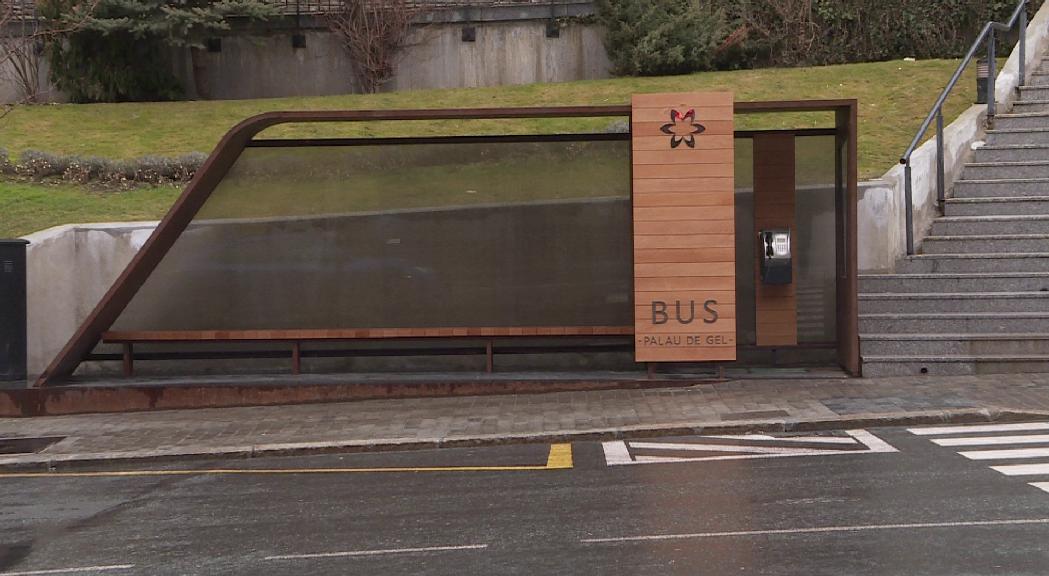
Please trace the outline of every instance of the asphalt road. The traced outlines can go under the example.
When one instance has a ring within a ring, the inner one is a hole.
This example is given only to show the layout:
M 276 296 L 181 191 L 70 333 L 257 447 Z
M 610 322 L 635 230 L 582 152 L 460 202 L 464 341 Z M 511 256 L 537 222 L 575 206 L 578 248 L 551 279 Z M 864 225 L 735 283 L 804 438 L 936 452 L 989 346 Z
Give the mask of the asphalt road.
M 1049 484 L 1049 424 L 1041 429 L 912 432 L 901 428 L 825 434 L 818 438 L 676 438 L 624 443 L 576 443 L 571 446 L 530 445 L 417 452 L 256 459 L 84 471 L 100 475 L 17 477 L 0 475 L 0 575 L 61 574 L 137 575 L 240 574 L 462 574 L 917 575 L 1044 575 L 1049 573 Z

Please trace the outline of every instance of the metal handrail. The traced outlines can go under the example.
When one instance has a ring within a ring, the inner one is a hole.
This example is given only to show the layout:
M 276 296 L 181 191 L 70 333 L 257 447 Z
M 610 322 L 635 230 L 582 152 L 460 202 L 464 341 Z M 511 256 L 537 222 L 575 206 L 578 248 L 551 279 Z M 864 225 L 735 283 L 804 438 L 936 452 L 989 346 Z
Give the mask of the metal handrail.
M 941 208 L 945 200 L 945 177 L 943 135 L 943 105 L 982 43 L 986 40 L 987 44 L 988 79 L 987 94 L 987 118 L 989 123 L 993 121 L 996 110 L 995 85 L 996 77 L 996 31 L 1008 32 L 1019 22 L 1019 85 L 1023 86 L 1025 82 L 1026 62 L 1026 34 L 1028 19 L 1026 7 L 1030 0 L 1020 0 L 1016 8 L 1006 23 L 991 21 L 987 22 L 942 92 L 909 146 L 900 159 L 900 163 L 904 165 L 906 216 L 906 246 L 908 255 L 914 255 L 914 244 L 911 164 L 911 157 L 932 122 L 936 120 L 937 176 L 937 198 Z

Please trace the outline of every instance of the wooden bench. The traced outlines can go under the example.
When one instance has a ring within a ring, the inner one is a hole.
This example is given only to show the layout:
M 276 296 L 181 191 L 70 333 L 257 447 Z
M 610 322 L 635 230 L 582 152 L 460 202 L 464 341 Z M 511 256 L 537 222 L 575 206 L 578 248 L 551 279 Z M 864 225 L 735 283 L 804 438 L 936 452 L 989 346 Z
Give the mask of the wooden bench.
M 569 327 L 495 327 L 473 328 L 401 328 L 379 329 L 300 330 L 151 331 L 111 331 L 103 333 L 102 342 L 122 345 L 123 372 L 125 376 L 133 376 L 135 356 L 134 345 L 139 344 L 233 342 L 277 342 L 291 344 L 292 374 L 301 374 L 302 346 L 304 342 L 347 341 L 428 340 L 455 338 L 481 341 L 484 345 L 487 373 L 494 371 L 495 339 L 539 338 L 552 337 L 587 338 L 613 336 L 629 336 L 633 334 L 633 327 L 611 326 L 573 326 Z M 433 352 L 430 348 L 413 352 Z

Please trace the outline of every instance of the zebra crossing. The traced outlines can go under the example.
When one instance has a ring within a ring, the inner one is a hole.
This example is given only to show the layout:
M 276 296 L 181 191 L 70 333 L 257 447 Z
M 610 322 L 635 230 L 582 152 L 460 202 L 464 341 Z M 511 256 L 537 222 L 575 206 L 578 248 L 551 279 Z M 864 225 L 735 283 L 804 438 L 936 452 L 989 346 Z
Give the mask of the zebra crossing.
M 812 434 L 780 434 L 708 435 L 640 441 L 611 441 L 602 443 L 606 464 L 610 466 L 646 464 L 700 462 L 767 458 L 898 452 L 895 448 L 866 430 L 850 430 Z
M 989 468 L 1005 475 L 1037 480 L 1027 484 L 1049 493 L 1049 422 L 1027 422 L 1010 424 L 931 427 L 907 429 L 912 434 L 925 437 L 939 446 L 955 448 L 958 454 L 970 460 L 990 463 Z

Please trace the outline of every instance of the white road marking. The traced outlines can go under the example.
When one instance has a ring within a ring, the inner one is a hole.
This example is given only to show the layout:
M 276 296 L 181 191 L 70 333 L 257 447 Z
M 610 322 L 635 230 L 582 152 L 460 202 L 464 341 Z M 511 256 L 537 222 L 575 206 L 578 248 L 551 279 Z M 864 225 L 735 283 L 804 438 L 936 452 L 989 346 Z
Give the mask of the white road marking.
M 1015 465 L 991 466 L 992 469 L 1009 476 L 1046 474 L 1049 475 L 1049 464 L 1030 464 L 1026 465 Z
M 780 438 L 768 435 L 756 434 L 734 436 L 732 435 L 718 435 L 704 436 L 704 438 L 744 440 L 755 440 L 766 441 L 789 442 L 818 443 L 835 444 L 856 444 L 857 441 L 851 437 L 824 437 L 816 436 L 794 437 L 784 437 Z
M 747 454 L 720 456 L 700 457 L 696 458 L 661 456 L 645 456 L 643 455 L 635 456 L 633 461 L 625 464 L 664 463 L 676 463 L 733 460 L 760 459 L 803 456 L 817 456 L 839 454 L 844 454 L 844 451 L 810 451 L 785 454 Z M 851 451 L 851 453 L 866 453 L 863 451 Z
M 1049 482 L 1036 482 L 1034 483 L 1030 483 L 1030 485 L 1040 489 L 1044 491 L 1049 492 Z
M 135 564 L 125 564 L 123 565 L 91 566 L 57 569 L 10 572 L 0 572 L 0 576 L 37 576 L 57 574 L 67 574 L 91 572 L 99 572 L 121 570 L 127 570 L 135 567 Z
M 1049 443 L 1049 435 L 1018 435 L 1016 436 L 980 437 L 958 438 L 930 439 L 939 446 L 968 446 L 991 445 L 1016 444 Z
M 940 435 L 970 433 L 979 433 L 1038 430 L 1049 430 L 1049 423 L 1043 422 L 1036 423 L 1024 423 L 985 425 L 954 426 L 938 427 L 912 428 L 907 430 L 913 434 L 923 436 L 930 435 Z
M 818 533 L 859 532 L 864 531 L 939 528 L 972 527 L 1013 525 L 1042 525 L 1049 524 L 1049 518 L 1037 518 L 1035 519 L 1023 519 L 926 523 L 838 526 L 788 529 L 699 533 L 654 535 L 582 539 L 581 542 L 589 544 L 644 541 L 670 540 L 704 538 L 788 535 Z
M 607 466 L 620 465 L 696 462 L 803 456 L 815 456 L 898 452 L 895 448 L 865 430 L 850 430 L 846 432 L 850 444 L 863 443 L 867 449 L 844 450 L 828 448 L 711 444 L 676 442 L 624 442 L 620 441 L 604 442 L 603 445 Z M 718 456 L 694 457 L 645 455 L 631 455 L 630 449 L 685 451 L 731 452 L 736 454 Z M 778 442 L 783 439 L 772 436 L 756 435 L 738 436 L 698 436 L 700 440 L 708 438 L 760 440 L 770 442 Z
M 471 550 L 478 550 L 487 548 L 488 544 L 480 544 L 476 545 L 448 546 L 371 550 L 321 553 L 266 556 L 264 560 L 289 560 L 346 557 L 354 557 L 399 554 Z
M 625 442 L 617 441 L 602 442 L 607 465 L 624 465 L 634 463 L 630 455 Z
M 899 451 L 881 439 L 865 430 L 850 430 L 845 432 L 855 438 L 860 442 L 864 444 L 869 448 L 868 452 L 879 453 L 894 453 Z
M 984 450 L 958 452 L 958 454 L 972 460 L 982 460 L 1032 458 L 1049 457 L 1049 448 L 1029 448 L 1027 449 Z
M 684 443 L 634 442 L 629 442 L 629 447 L 637 449 L 656 449 L 686 451 L 722 452 L 762 454 L 786 454 L 836 452 L 836 450 L 814 450 L 807 448 L 801 448 L 766 446 L 753 446 L 714 444 Z M 856 452 L 856 450 L 850 450 L 846 452 Z

